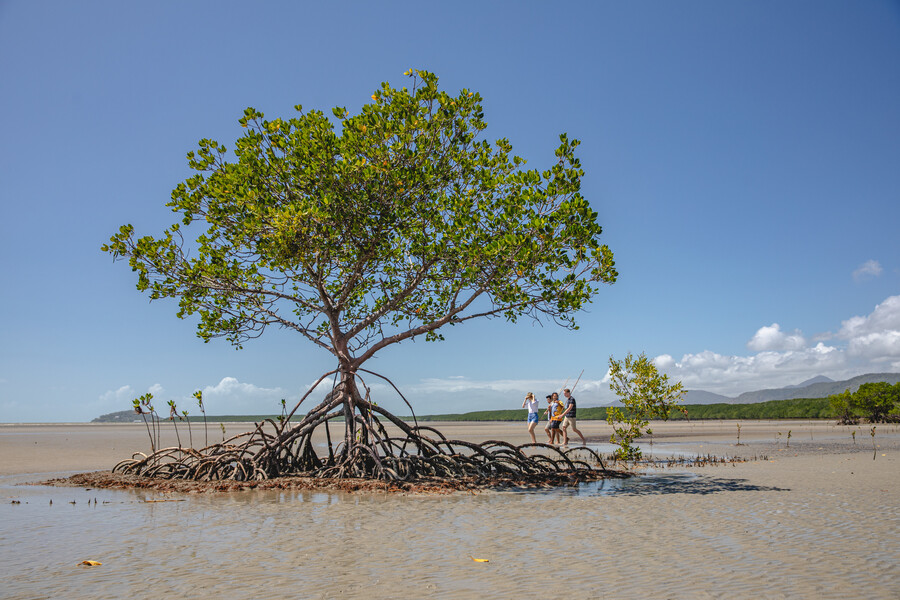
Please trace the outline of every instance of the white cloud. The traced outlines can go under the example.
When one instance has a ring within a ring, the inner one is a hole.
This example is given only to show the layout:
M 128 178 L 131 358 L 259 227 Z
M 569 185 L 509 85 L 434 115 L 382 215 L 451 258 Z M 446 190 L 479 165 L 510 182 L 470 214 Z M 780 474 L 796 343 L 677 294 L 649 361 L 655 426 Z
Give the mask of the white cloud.
M 892 331 L 900 331 L 900 295 L 890 297 L 876 306 L 872 313 L 866 316 L 855 316 L 843 322 L 837 336 L 848 341 L 870 334 L 875 334 Z
M 652 360 L 654 364 L 658 369 L 663 370 L 673 367 L 675 365 L 675 361 L 672 356 L 667 354 L 662 355 L 658 356 Z
M 124 385 L 117 389 L 108 391 L 98 397 L 99 402 L 98 406 L 124 406 L 124 408 L 118 409 L 111 408 L 111 410 L 122 410 L 125 408 L 130 408 L 132 400 L 143 394 L 137 391 L 130 385 Z M 164 393 L 164 388 L 157 382 L 148 388 L 148 392 L 152 393 L 157 401 Z
M 848 354 L 854 357 L 865 359 L 877 364 L 882 364 L 900 357 L 900 296 L 892 296 L 876 306 L 872 313 L 866 316 L 855 316 L 843 322 L 837 336 L 847 341 Z M 895 361 L 892 365 L 899 364 Z
M 124 385 L 117 389 L 108 391 L 100 395 L 99 399 L 102 405 L 111 404 L 126 404 L 130 405 L 131 400 L 138 396 L 134 389 L 129 385 Z
M 411 393 L 415 394 L 448 393 L 463 393 L 476 391 L 483 392 L 492 392 L 504 394 L 513 393 L 524 393 L 528 391 L 543 389 L 556 389 L 564 382 L 553 380 L 503 380 L 483 381 L 473 380 L 460 376 L 454 376 L 447 378 L 435 378 L 423 379 L 418 383 L 408 387 Z
M 848 345 L 848 351 L 851 355 L 868 358 L 874 362 L 883 362 L 895 357 L 900 357 L 900 331 L 883 331 L 885 332 L 872 333 L 864 335 L 851 339 Z
M 207 386 L 202 389 L 204 405 L 208 414 L 234 414 L 275 413 L 280 410 L 280 399 L 295 396 L 280 388 L 262 388 L 250 383 L 243 383 L 233 377 L 224 377 L 219 383 L 213 386 Z
M 728 356 L 708 351 L 684 355 L 681 360 L 663 369 L 673 380 L 682 382 L 687 389 L 701 389 L 730 396 L 757 389 L 775 388 L 795 384 L 819 374 L 840 374 L 847 366 L 844 354 L 840 349 L 820 342 L 816 346 L 796 350 L 774 351 L 764 351 L 748 356 Z
M 264 388 L 248 383 L 243 383 L 233 377 L 224 377 L 215 385 L 210 385 L 202 388 L 204 403 L 207 414 L 213 415 L 236 414 L 275 414 L 281 410 L 280 398 L 296 401 L 298 394 L 292 394 L 280 388 Z M 108 391 L 98 397 L 98 401 L 90 405 L 92 410 L 103 412 L 111 412 L 130 409 L 132 400 L 143 394 L 130 385 L 124 385 L 117 389 Z M 155 406 L 158 412 L 164 408 L 167 400 L 171 399 L 175 400 L 179 410 L 186 409 L 193 415 L 199 410 L 195 400 L 189 395 L 178 398 L 177 394 L 169 395 L 160 383 L 155 383 L 146 390 L 153 394 Z
M 676 380 L 681 380 L 688 389 L 701 389 L 731 396 L 758 389 L 775 388 L 796 384 L 818 375 L 825 375 L 835 379 L 847 378 L 867 372 L 900 371 L 900 296 L 891 296 L 876 306 L 872 313 L 844 320 L 837 335 L 817 336 L 813 339 L 814 346 L 810 345 L 799 330 L 786 335 L 777 323 L 760 328 L 746 346 L 755 353 L 748 356 L 730 356 L 708 351 L 684 355 L 680 361 L 674 361 L 667 353 L 655 359 L 657 366 Z M 824 340 L 833 340 L 829 345 Z
M 859 266 L 852 274 L 854 281 L 862 281 L 871 278 L 878 277 L 882 272 L 882 267 L 878 261 L 870 259 Z
M 131 409 L 133 400 L 144 393 L 135 389 L 130 385 L 124 385 L 114 390 L 110 390 L 98 396 L 96 400 L 87 402 L 82 405 L 82 408 L 88 410 L 94 416 Z M 162 397 L 165 392 L 163 387 L 159 383 L 155 383 L 146 390 L 154 395 L 154 404 L 158 411 L 160 404 L 165 404 Z
M 748 348 L 757 352 L 779 350 L 779 351 L 790 350 L 800 350 L 806 346 L 806 341 L 800 331 L 796 329 L 792 334 L 787 334 L 781 331 L 778 323 L 774 323 L 770 326 L 761 327 L 747 344 Z

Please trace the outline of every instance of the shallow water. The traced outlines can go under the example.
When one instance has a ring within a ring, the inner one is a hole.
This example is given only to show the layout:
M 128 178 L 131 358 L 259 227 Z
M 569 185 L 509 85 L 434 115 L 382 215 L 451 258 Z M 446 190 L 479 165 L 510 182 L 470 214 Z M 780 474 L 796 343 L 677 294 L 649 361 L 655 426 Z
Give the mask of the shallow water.
M 544 598 L 562 593 L 572 598 L 679 598 L 822 597 L 896 597 L 900 554 L 894 541 L 899 516 L 896 499 L 885 497 L 878 507 L 858 507 L 842 494 L 798 493 L 782 486 L 753 484 L 726 468 L 693 472 L 662 471 L 624 480 L 606 480 L 553 491 L 463 494 L 435 497 L 278 491 L 163 496 L 147 492 L 13 485 L 50 476 L 20 475 L 0 478 L 0 598 L 209 598 L 286 597 L 309 598 L 418 596 L 448 598 L 495 597 Z M 101 567 L 76 566 L 86 558 L 103 562 Z
M 772 441 L 783 422 L 756 431 L 757 445 L 740 451 L 772 458 L 734 465 L 652 470 L 638 478 L 588 483 L 551 491 L 513 491 L 431 497 L 270 491 L 162 496 L 154 493 L 13 485 L 61 476 L 43 470 L 104 470 L 148 442 L 142 425 L 0 426 L 0 572 L 0 598 L 236 598 L 259 597 L 330 598 L 494 598 L 800 598 L 898 598 L 900 574 L 900 444 L 892 442 L 873 462 L 871 453 L 851 454 L 820 453 L 831 438 L 846 438 L 842 451 L 855 450 L 849 430 L 816 424 L 807 434 L 816 443 L 805 453 Z M 670 438 L 643 449 L 656 457 L 735 452 L 732 423 L 668 424 Z M 523 444 L 527 435 L 522 424 L 475 424 L 442 425 L 449 437 L 478 441 L 497 438 Z M 604 440 L 602 425 L 585 423 L 585 435 Z M 75 566 L 86 558 L 103 562 L 99 567 Z M 899 434 L 879 431 L 880 444 Z M 744 424 L 747 440 L 759 424 Z M 180 501 L 145 503 L 160 498 Z M 612 449 L 591 445 L 605 454 Z

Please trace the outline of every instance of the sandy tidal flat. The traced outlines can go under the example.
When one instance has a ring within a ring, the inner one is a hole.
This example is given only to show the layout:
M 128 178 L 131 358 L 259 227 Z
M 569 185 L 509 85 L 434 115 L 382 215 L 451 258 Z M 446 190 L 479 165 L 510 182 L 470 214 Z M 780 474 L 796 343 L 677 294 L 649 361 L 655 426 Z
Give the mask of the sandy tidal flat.
M 441 598 L 498 597 L 545 598 L 560 594 L 573 598 L 897 598 L 900 579 L 900 433 L 894 426 L 878 426 L 874 441 L 866 427 L 850 428 L 815 422 L 742 422 L 742 445 L 737 447 L 735 422 L 668 423 L 654 428 L 653 454 L 683 456 L 693 452 L 754 458 L 747 462 L 717 466 L 646 469 L 637 477 L 545 492 L 491 492 L 434 497 L 298 492 L 255 492 L 159 496 L 142 492 L 15 485 L 73 472 L 107 469 L 133 451 L 146 451 L 148 443 L 143 425 L 0 425 L 0 598 L 243 597 L 270 595 L 314 598 L 419 596 Z M 523 423 L 438 424 L 449 437 L 476 440 L 503 439 L 519 444 L 527 440 Z M 581 422 L 579 426 L 597 448 L 609 437 L 605 423 Z M 75 566 L 87 558 L 104 563 L 97 567 Z M 230 433 L 242 430 L 237 424 L 227 424 Z

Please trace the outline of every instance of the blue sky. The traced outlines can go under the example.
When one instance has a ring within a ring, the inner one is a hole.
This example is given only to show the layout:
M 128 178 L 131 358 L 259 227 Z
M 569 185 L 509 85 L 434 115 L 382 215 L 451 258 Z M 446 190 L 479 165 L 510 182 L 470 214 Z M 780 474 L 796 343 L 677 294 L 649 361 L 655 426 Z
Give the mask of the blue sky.
M 222 339 L 205 344 L 194 335 L 195 323 L 176 319 L 174 303 L 148 303 L 126 264 L 115 264 L 99 248 L 120 225 L 131 222 L 140 234 L 157 234 L 174 219 L 165 204 L 173 187 L 190 175 L 184 155 L 205 137 L 233 146 L 244 107 L 255 106 L 269 117 L 289 116 L 295 103 L 323 110 L 346 105 L 353 113 L 384 80 L 400 86 L 409 67 L 435 71 L 446 90 L 475 89 L 485 98 L 486 139 L 507 138 L 531 166 L 549 165 L 561 131 L 582 140 L 583 192 L 597 212 L 621 275 L 616 285 L 602 288 L 575 332 L 528 323 L 474 322 L 449 330 L 444 343 L 413 342 L 387 350 L 370 365 L 400 386 L 419 413 L 518 407 L 526 390 L 542 396 L 585 370 L 575 394 L 586 405 L 610 401 L 606 375 L 608 357 L 644 352 L 687 387 L 727 394 L 793 384 L 822 373 L 837 380 L 870 371 L 900 371 L 900 3 L 884 1 L 492 2 L 74 2 L 0 1 L 0 114 L 5 116 L 0 146 L 0 421 L 86 421 L 100 414 L 129 408 L 131 399 L 149 390 L 186 408 L 192 391 L 203 388 L 210 414 L 277 412 L 279 398 L 294 399 L 333 364 L 326 353 L 285 332 L 271 332 L 237 352 Z M 393 394 L 376 387 L 385 406 L 405 412 Z

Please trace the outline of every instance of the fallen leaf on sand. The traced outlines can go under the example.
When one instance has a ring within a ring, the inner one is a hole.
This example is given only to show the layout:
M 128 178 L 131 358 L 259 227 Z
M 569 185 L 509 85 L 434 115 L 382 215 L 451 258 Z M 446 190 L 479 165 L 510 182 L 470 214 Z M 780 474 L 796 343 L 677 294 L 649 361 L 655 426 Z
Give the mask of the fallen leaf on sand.
M 473 561 L 477 562 L 481 562 L 485 563 L 489 562 L 489 559 L 478 558 L 474 558 L 476 557 L 470 555 L 470 557 Z
M 85 560 L 78 564 L 80 565 L 93 566 L 98 566 L 102 565 L 102 563 L 98 561 L 90 560 Z

